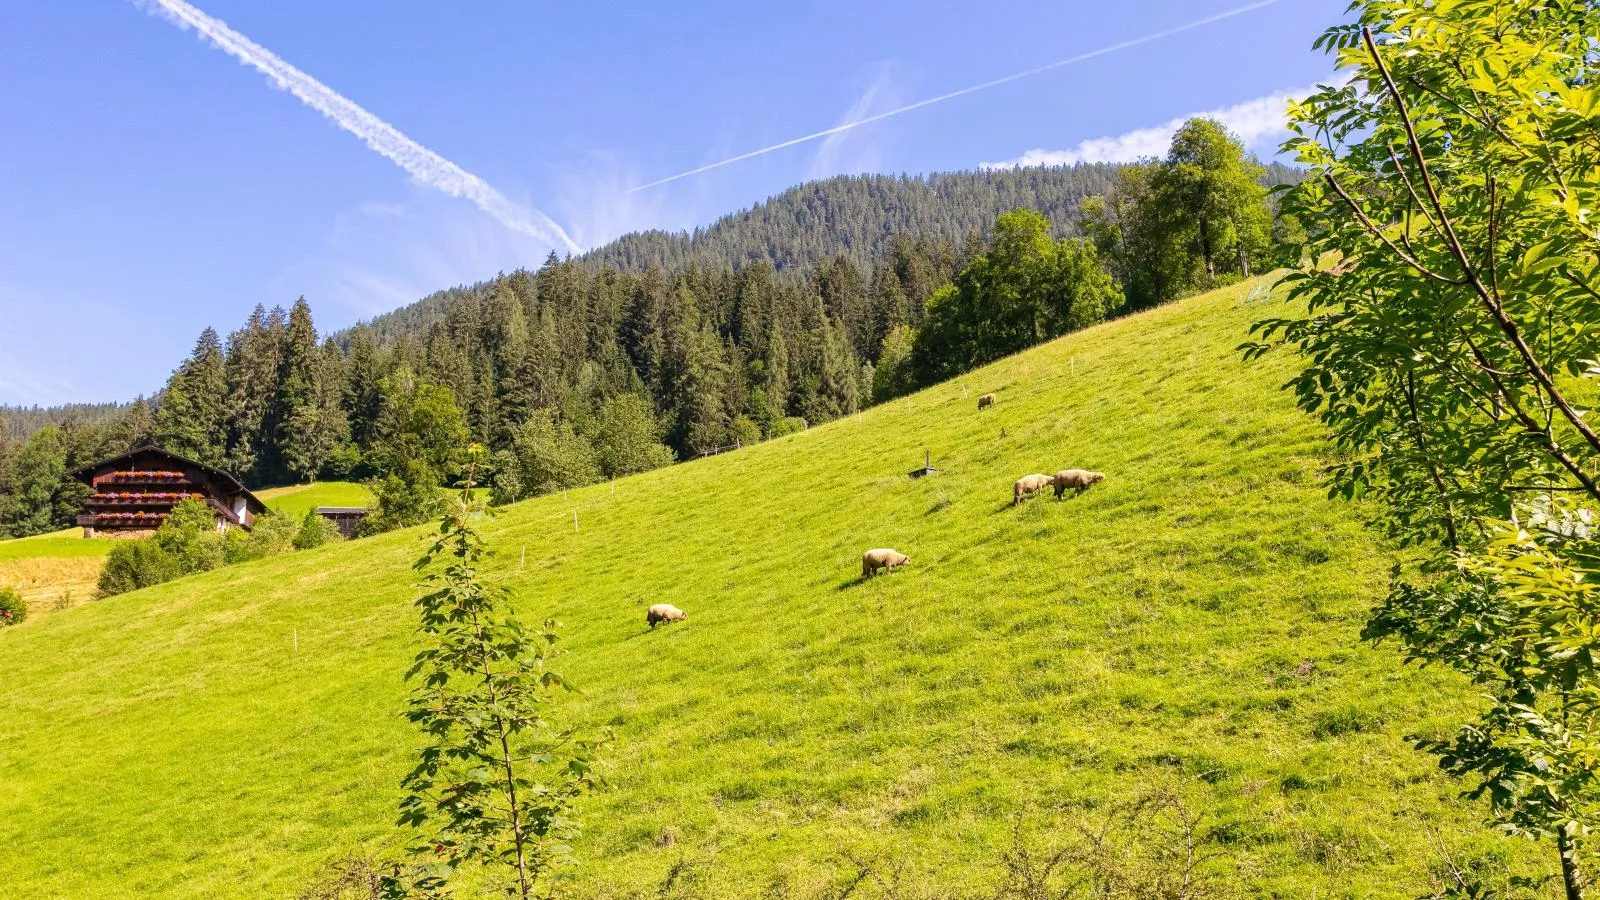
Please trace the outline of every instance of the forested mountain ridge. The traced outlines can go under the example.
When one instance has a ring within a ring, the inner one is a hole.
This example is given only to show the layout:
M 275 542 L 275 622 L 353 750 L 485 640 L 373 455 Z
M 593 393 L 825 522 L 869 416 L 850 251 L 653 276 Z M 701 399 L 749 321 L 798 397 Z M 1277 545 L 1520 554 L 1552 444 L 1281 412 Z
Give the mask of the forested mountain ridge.
M 1107 162 L 1066 166 L 995 169 L 911 175 L 847 175 L 806 182 L 691 231 L 648 230 L 630 233 L 573 258 L 584 267 L 642 273 L 653 267 L 675 274 L 693 266 L 705 269 L 737 269 L 750 262 L 767 262 L 783 280 L 802 280 L 812 268 L 840 254 L 865 271 L 888 255 L 897 234 L 961 248 L 974 237 L 985 237 L 1000 214 L 1019 208 L 1034 209 L 1051 221 L 1055 237 L 1075 236 L 1082 201 L 1111 192 L 1124 165 Z M 485 287 L 487 282 L 445 289 L 365 323 L 381 347 L 403 334 L 418 335 L 443 318 L 450 304 Z M 1275 162 L 1265 165 L 1264 184 L 1298 184 L 1304 173 L 1298 168 Z

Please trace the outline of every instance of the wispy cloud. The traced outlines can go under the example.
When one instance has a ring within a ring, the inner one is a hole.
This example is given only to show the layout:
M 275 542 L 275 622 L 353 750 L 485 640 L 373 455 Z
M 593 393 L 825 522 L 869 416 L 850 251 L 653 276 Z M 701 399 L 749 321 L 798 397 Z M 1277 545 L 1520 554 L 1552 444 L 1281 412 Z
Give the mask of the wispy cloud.
M 416 181 L 455 197 L 465 198 L 510 229 L 575 253 L 583 249 L 555 222 L 542 212 L 515 204 L 487 182 L 404 135 L 396 128 L 216 19 L 182 0 L 140 0 L 143 6 L 185 29 L 191 29 L 223 51 L 266 75 L 274 86 L 286 90 L 410 174 Z
M 1165 155 L 1177 130 L 1187 121 L 1194 118 L 1209 118 L 1217 121 L 1236 135 L 1248 149 L 1274 150 L 1277 139 L 1286 135 L 1286 112 L 1289 101 L 1304 99 L 1317 89 L 1309 86 L 1279 92 L 1224 108 L 1194 113 L 1177 117 L 1161 125 L 1137 129 L 1120 135 L 1090 139 L 1066 149 L 1032 149 L 1010 160 L 980 163 L 981 168 L 1001 168 L 1060 165 L 1100 162 L 1131 162 Z
M 837 131 L 824 138 L 812 157 L 806 176 L 811 180 L 839 174 L 857 173 L 878 170 L 882 164 L 882 147 L 878 141 L 860 141 L 861 133 L 850 131 Z M 840 119 L 842 125 L 868 118 L 884 107 L 898 102 L 896 83 L 889 65 L 879 65 L 874 71 L 869 83 Z
M 1279 0 L 1259 0 L 1226 11 L 1029 69 L 842 123 L 833 127 L 726 158 L 673 175 L 635 186 L 629 191 L 641 191 L 793 146 L 825 138 L 868 124 L 1068 66 L 1180 34 L 1273 5 Z

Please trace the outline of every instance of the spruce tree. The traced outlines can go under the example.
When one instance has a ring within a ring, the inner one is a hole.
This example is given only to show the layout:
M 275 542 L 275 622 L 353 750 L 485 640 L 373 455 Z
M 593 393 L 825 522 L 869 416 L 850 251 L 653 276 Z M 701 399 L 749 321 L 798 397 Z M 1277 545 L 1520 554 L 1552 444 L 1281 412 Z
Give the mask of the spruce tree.
M 154 434 L 156 443 L 166 449 L 211 465 L 222 465 L 225 461 L 228 425 L 226 411 L 228 399 L 227 383 L 222 346 L 216 331 L 207 327 L 197 340 L 189 358 L 174 371 L 160 397 L 160 403 L 155 413 Z
M 153 441 L 155 434 L 155 423 L 149 405 L 143 397 L 137 397 L 121 418 L 111 426 L 106 437 L 104 451 L 108 455 L 127 451 Z
M 372 330 L 365 326 L 359 326 L 350 333 L 344 364 L 345 374 L 342 404 L 350 429 L 351 439 L 363 452 L 373 447 L 382 400 L 380 383 L 385 374 L 375 346 Z
M 332 435 L 322 422 L 325 414 L 322 378 L 324 367 L 310 308 L 302 296 L 294 304 L 289 315 L 276 381 L 276 395 L 273 403 L 276 447 L 283 464 L 283 474 L 293 481 L 303 481 L 314 477 L 332 450 Z

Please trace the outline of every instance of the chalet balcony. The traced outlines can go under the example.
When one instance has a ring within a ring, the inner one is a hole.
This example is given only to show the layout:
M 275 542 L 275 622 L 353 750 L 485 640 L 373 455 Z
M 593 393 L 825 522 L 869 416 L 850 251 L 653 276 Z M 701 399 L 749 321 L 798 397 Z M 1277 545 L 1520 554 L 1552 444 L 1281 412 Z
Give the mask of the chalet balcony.
M 155 529 L 168 518 L 168 513 L 140 512 L 111 512 L 77 516 L 77 525 L 84 527 L 111 528 L 115 527 Z
M 172 506 L 186 499 L 205 499 L 204 493 L 184 491 L 173 492 L 167 491 L 147 491 L 143 492 L 98 492 L 85 499 L 85 505 L 91 507 Z
M 189 482 L 184 472 L 168 470 L 126 470 L 106 473 L 93 478 L 93 485 L 97 487 L 103 484 L 154 485 L 181 485 Z

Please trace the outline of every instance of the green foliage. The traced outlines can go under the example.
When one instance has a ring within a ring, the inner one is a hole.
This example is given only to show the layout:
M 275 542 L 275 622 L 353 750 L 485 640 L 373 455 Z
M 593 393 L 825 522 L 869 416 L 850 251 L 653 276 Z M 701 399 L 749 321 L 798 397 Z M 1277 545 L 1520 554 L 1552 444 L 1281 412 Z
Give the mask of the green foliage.
M 602 479 L 601 465 L 594 447 L 567 422 L 556 422 L 542 416 L 523 425 L 515 434 L 511 450 L 497 456 L 494 481 L 494 502 L 499 504 L 594 483 Z
M 9 490 L 8 530 L 12 536 L 24 536 L 49 532 L 62 526 L 58 508 L 67 469 L 67 446 L 65 437 L 61 429 L 51 426 L 36 432 L 13 457 L 9 475 Z
M 382 382 L 383 398 L 377 433 L 376 455 L 382 459 L 385 470 L 391 474 L 422 466 L 431 472 L 434 484 L 438 485 L 449 475 L 455 460 L 467 442 L 469 435 L 464 414 L 456 401 L 456 394 L 449 388 L 417 377 L 408 370 L 400 370 Z
M 25 620 L 27 616 L 27 608 L 20 595 L 15 589 L 0 587 L 0 627 L 15 625 Z
M 915 330 L 903 323 L 891 329 L 883 340 L 874 374 L 872 389 L 872 401 L 880 403 L 908 393 L 915 389 L 915 379 L 912 367 L 912 355 L 915 342 Z
M 1270 222 L 1261 166 L 1247 156 L 1240 142 L 1214 120 L 1198 119 L 1188 121 L 1176 134 L 1166 161 L 1156 172 L 1153 201 L 1178 211 L 1179 237 L 1191 254 L 1199 256 L 1209 284 L 1227 267 L 1242 278 L 1251 275 L 1251 258 L 1261 258 L 1268 249 Z
M 202 332 L 189 358 L 174 371 L 161 395 L 161 401 L 155 416 L 154 439 L 163 448 L 210 465 L 224 465 L 227 455 L 226 441 L 228 437 L 226 401 L 228 394 L 223 348 L 218 334 L 210 327 Z
M 388 475 L 371 483 L 369 487 L 375 499 L 358 532 L 362 536 L 377 534 L 396 529 L 420 524 L 435 516 L 443 503 L 434 470 L 420 460 L 405 462 Z
M 256 517 L 253 527 L 248 531 L 233 528 L 224 533 L 225 560 L 229 565 L 276 556 L 290 551 L 300 528 L 300 520 L 282 513 L 270 512 Z
M 776 438 L 807 431 L 808 422 L 802 417 L 786 417 L 779 420 L 773 425 L 770 437 Z
M 182 576 L 184 572 L 179 561 L 165 546 L 151 538 L 120 540 L 112 547 L 98 581 L 98 596 L 107 597 L 160 584 Z
M 1247 277 L 1271 248 L 1272 220 L 1263 183 L 1277 179 L 1246 153 L 1240 142 L 1214 121 L 1194 118 L 1179 129 L 1166 159 L 1120 168 L 1113 190 L 1083 202 L 1080 227 L 1120 282 L 1130 308 L 1139 309 L 1166 302 L 1197 289 L 1221 286 L 1229 276 Z
M 914 335 L 910 366 L 918 383 L 930 384 L 1067 332 L 1096 323 L 1122 305 L 1121 291 L 1099 263 L 1096 248 L 1086 240 L 1069 238 L 1056 243 L 1049 238 L 1050 222 L 1037 213 L 1021 209 L 1003 215 L 996 223 L 990 252 L 970 262 L 951 284 L 934 292 L 925 319 Z
M 319 547 L 331 542 L 335 542 L 344 539 L 338 527 L 333 521 L 312 510 L 306 513 L 291 543 L 295 550 L 305 550 Z
M 671 464 L 675 460 L 671 450 L 660 442 L 660 426 L 650 409 L 649 403 L 636 395 L 626 394 L 605 401 L 601 407 L 594 430 L 593 443 L 601 473 L 609 479 L 639 473 Z
M 1500 828 L 1556 841 L 1567 898 L 1583 895 L 1579 858 L 1600 804 L 1589 753 L 1596 633 L 1581 605 L 1594 602 L 1585 583 L 1600 573 L 1592 543 L 1579 539 L 1600 500 L 1600 437 L 1581 408 L 1600 349 L 1600 263 L 1587 210 L 1600 201 L 1600 154 L 1590 137 L 1597 115 L 1600 9 L 1576 0 L 1416 4 L 1370 0 L 1353 5 L 1357 21 L 1331 29 L 1319 41 L 1353 76 L 1349 84 L 1323 89 L 1292 110 L 1293 150 L 1316 172 L 1284 198 L 1283 209 L 1300 226 L 1304 241 L 1286 252 L 1301 268 L 1284 279 L 1290 297 L 1308 304 L 1309 316 L 1270 320 L 1257 326 L 1267 341 L 1245 345 L 1251 358 L 1281 341 L 1298 349 L 1306 365 L 1292 384 L 1301 406 L 1323 420 L 1344 453 L 1330 477 L 1335 495 L 1373 497 L 1382 523 L 1403 542 L 1422 546 L 1424 567 L 1444 575 L 1419 584 L 1399 579 L 1366 633 L 1372 639 L 1396 638 L 1413 661 L 1456 667 L 1488 693 L 1490 704 L 1451 739 L 1422 741 L 1447 770 L 1472 780 L 1474 795 L 1488 795 Z M 1540 534 L 1538 523 L 1560 521 L 1562 539 Z
M 218 530 L 215 511 L 204 500 L 190 499 L 181 502 L 174 507 L 170 516 L 157 530 L 153 538 L 176 562 L 180 576 L 209 570 L 224 564 L 226 555 L 223 536 Z
M 449 895 L 463 865 L 480 870 L 484 888 L 523 899 L 548 896 L 554 874 L 571 861 L 568 844 L 577 832 L 576 801 L 598 784 L 591 764 L 599 743 L 557 726 L 547 712 L 568 685 L 549 665 L 559 653 L 554 622 L 547 621 L 541 631 L 531 632 L 508 610 L 509 592 L 486 582 L 480 570 L 487 552 L 476 521 L 484 512 L 473 494 L 475 467 L 469 464 L 460 495 L 440 519 L 437 539 L 414 567 L 427 573 L 424 593 L 416 602 L 424 646 L 405 678 L 415 682 L 407 716 L 427 740 L 414 769 L 402 780 L 401 823 L 424 832 L 413 853 L 422 861 L 415 871 L 393 885 L 407 895 Z

